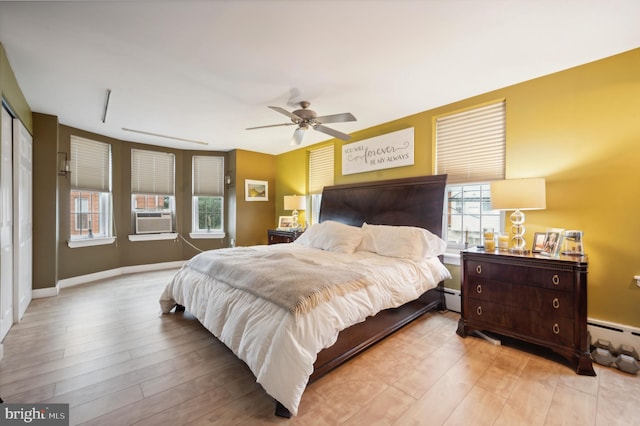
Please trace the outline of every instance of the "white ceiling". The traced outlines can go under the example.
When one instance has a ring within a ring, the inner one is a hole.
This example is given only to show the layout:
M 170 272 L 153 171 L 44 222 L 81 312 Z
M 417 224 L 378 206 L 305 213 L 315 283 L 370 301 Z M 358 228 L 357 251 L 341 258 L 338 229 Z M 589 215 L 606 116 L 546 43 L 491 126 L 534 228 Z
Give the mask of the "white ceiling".
M 288 118 L 266 107 L 272 105 L 294 110 L 294 101 L 308 100 L 318 115 L 352 112 L 358 121 L 328 125 L 338 131 L 349 133 L 502 87 L 640 47 L 640 0 L 305 0 L 289 1 L 271 0 L 212 1 L 0 2 L 0 37 L 19 84 L 33 112 L 57 115 L 62 124 L 125 140 L 184 149 L 227 150 L 237 148 L 274 154 L 294 149 L 289 144 L 294 126 L 245 131 L 248 127 L 288 122 Z M 126 132 L 125 128 L 204 142 L 208 145 Z M 330 138 L 323 133 L 308 130 L 303 143 L 308 145 Z M 105 124 L 102 119 L 107 89 L 112 90 Z

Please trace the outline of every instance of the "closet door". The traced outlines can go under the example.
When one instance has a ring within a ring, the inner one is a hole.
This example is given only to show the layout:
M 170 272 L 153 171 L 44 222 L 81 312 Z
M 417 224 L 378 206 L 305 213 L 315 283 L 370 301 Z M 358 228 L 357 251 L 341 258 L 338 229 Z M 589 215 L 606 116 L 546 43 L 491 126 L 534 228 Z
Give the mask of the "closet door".
M 12 118 L 6 109 L 2 106 L 2 127 L 0 147 L 0 343 L 4 338 L 14 321 L 13 310 L 13 230 L 12 173 Z
M 22 317 L 32 299 L 32 231 L 33 227 L 32 214 L 32 152 L 33 144 L 31 135 L 18 119 L 13 119 L 13 128 L 14 192 L 14 218 L 16 218 L 14 230 L 14 322 L 18 322 Z

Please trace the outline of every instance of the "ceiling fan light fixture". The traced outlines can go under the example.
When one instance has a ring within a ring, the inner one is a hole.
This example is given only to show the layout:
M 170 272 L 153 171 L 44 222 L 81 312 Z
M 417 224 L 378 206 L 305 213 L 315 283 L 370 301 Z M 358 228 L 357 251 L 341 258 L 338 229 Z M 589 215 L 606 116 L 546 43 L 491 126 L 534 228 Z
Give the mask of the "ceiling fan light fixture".
M 304 134 L 308 127 L 307 125 L 303 123 L 295 130 L 290 143 L 291 146 L 297 146 L 301 145 Z

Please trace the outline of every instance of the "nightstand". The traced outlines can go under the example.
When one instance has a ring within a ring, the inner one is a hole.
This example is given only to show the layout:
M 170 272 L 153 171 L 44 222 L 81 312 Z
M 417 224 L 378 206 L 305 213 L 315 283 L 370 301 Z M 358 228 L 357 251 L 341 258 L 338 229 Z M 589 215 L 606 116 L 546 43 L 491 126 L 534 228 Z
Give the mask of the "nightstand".
M 486 252 L 479 249 L 470 249 L 461 252 L 462 260 L 462 281 L 461 285 L 462 315 L 456 332 L 463 338 L 475 331 L 488 331 L 522 340 L 549 348 L 567 359 L 578 374 L 595 376 L 589 349 L 587 322 L 587 270 L 588 264 L 586 256 L 570 256 L 548 257 L 534 253 L 522 255 L 499 251 Z
M 290 243 L 296 240 L 303 232 L 302 230 L 293 230 L 289 231 L 285 230 L 268 230 L 268 244 Z

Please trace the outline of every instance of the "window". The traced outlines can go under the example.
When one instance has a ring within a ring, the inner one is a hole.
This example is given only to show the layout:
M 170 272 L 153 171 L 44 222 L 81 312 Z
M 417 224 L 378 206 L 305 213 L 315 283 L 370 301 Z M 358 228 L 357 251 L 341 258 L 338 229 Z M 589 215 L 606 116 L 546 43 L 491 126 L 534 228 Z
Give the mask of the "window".
M 131 149 L 132 195 L 132 211 L 158 211 L 171 212 L 173 223 L 175 220 L 175 199 L 174 195 L 175 177 L 175 158 L 174 154 L 163 152 L 135 149 Z M 175 230 L 175 222 L 171 227 Z
M 311 209 L 310 224 L 319 223 L 319 214 L 322 191 L 325 186 L 330 186 L 334 184 L 334 146 L 330 145 L 325 147 L 309 151 L 309 165 L 308 190 L 311 200 Z
M 442 117 L 436 118 L 436 174 L 448 174 L 444 215 L 444 237 L 450 248 L 463 248 L 467 242 L 470 246 L 481 244 L 481 231 L 484 226 L 502 230 L 503 216 L 500 212 L 491 210 L 489 181 L 504 179 L 505 161 L 505 101 L 495 103 Z
M 192 211 L 193 215 L 192 222 L 192 233 L 216 233 L 220 234 L 223 232 L 224 192 L 224 158 L 216 156 L 193 156 L 193 164 L 192 187 L 193 193 L 192 200 Z
M 71 136 L 70 145 L 71 151 L 70 172 L 71 185 L 70 200 L 70 240 L 80 240 L 90 238 L 105 238 L 112 237 L 111 186 L 111 145 L 75 136 Z
M 80 196 L 82 195 L 78 193 L 78 197 L 75 200 L 75 208 L 76 218 L 75 222 L 76 224 L 75 228 L 77 232 L 88 228 L 89 218 L 89 198 Z
M 464 247 L 466 242 L 470 246 L 482 245 L 482 239 L 481 228 L 492 227 L 497 230 L 501 228 L 501 213 L 491 209 L 490 196 L 490 184 L 482 184 L 448 185 L 446 191 L 446 198 L 445 205 L 447 210 L 445 215 L 446 225 L 446 241 L 450 247 Z

